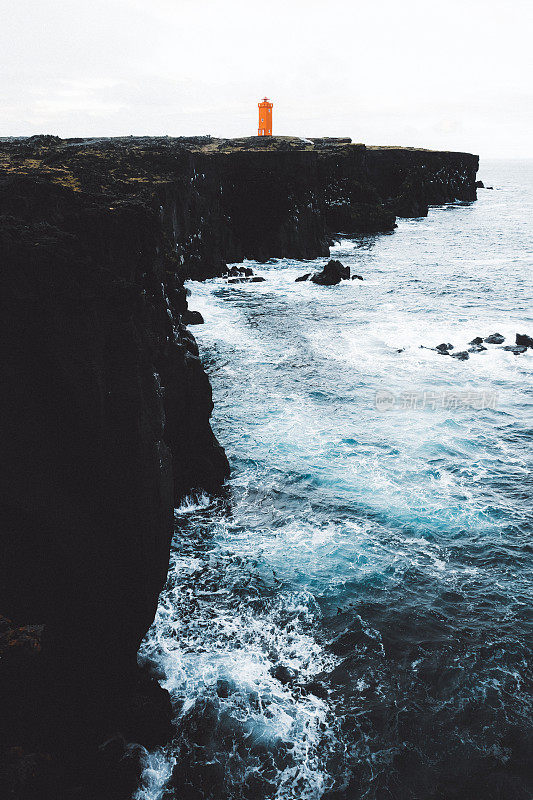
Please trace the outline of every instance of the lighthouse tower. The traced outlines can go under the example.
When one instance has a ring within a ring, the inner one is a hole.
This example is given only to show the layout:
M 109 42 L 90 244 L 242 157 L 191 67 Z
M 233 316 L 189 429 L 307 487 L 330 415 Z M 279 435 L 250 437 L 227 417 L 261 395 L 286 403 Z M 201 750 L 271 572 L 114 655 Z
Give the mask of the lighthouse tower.
M 272 112 L 273 104 L 266 96 L 262 101 L 258 103 L 259 115 L 258 136 L 272 136 Z

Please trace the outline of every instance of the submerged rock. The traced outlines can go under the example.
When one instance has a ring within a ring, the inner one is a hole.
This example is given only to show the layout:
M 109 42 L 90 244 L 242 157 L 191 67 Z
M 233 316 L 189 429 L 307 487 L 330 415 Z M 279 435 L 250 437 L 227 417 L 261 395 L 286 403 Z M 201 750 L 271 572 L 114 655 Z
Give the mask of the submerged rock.
M 270 670 L 272 676 L 278 680 L 284 685 L 288 684 L 295 678 L 297 673 L 292 669 L 284 665 L 277 665 Z
M 481 344 L 476 344 L 468 348 L 468 352 L 473 353 L 487 351 L 488 348 Z
M 500 349 L 511 352 L 516 355 L 526 352 L 528 348 L 524 345 L 508 345 Z
M 338 284 L 341 280 L 350 278 L 350 271 L 349 267 L 345 266 L 338 260 L 330 260 L 324 267 L 322 271 L 318 272 L 311 276 L 310 280 L 315 284 L 329 286 Z
M 217 680 L 217 686 L 216 690 L 218 697 L 225 699 L 229 697 L 233 693 L 236 691 L 236 686 L 234 682 L 227 679 L 221 678 Z
M 181 320 L 184 325 L 193 325 L 204 324 L 204 319 L 200 312 L 191 310 L 186 310 L 182 315 Z
M 494 333 L 485 338 L 484 340 L 486 343 L 495 344 L 501 344 L 505 341 L 505 337 L 499 333 Z
M 459 351 L 455 353 L 450 353 L 451 357 L 464 361 L 469 359 L 469 353 L 466 351 Z
M 303 688 L 308 692 L 312 694 L 321 699 L 327 699 L 329 696 L 329 692 L 326 686 L 322 682 L 317 680 L 313 680 L 303 684 Z
M 533 348 L 533 338 L 526 334 L 521 334 L 517 333 L 515 341 L 516 341 L 516 345 L 519 345 L 531 348 Z

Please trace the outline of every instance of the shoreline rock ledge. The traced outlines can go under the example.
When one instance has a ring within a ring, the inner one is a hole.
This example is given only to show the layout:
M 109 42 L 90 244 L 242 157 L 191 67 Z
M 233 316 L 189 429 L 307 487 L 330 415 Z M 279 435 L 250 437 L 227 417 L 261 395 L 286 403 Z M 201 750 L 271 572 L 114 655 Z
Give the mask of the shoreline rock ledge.
M 133 797 L 143 748 L 168 739 L 171 710 L 167 695 L 137 662 L 138 647 L 153 619 L 167 572 L 175 503 L 195 488 L 218 492 L 230 470 L 226 457 L 211 429 L 212 394 L 193 336 L 184 323 L 200 322 L 199 315 L 189 312 L 184 280 L 224 275 L 227 263 L 283 257 L 311 259 L 329 255 L 329 245 L 337 233 L 366 234 L 393 227 L 396 214 L 425 214 L 429 203 L 476 199 L 477 155 L 368 147 L 345 140 L 304 141 L 289 136 L 227 140 L 206 137 L 176 138 L 60 139 L 51 135 L 0 140 L 0 243 L 3 259 L 0 286 L 3 385 L 0 420 L 3 460 L 0 491 L 0 797 L 64 800 L 95 797 L 117 800 Z

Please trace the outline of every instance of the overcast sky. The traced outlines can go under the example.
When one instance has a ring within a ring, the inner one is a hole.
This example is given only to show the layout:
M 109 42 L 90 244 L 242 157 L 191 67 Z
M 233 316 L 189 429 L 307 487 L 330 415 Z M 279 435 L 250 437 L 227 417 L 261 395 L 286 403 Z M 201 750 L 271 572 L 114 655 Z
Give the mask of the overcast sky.
M 257 101 L 267 94 L 274 102 L 273 133 L 306 136 L 346 136 L 370 144 L 395 144 L 471 151 L 486 157 L 533 157 L 533 0 L 439 0 L 368 0 L 260 0 L 8 0 L 0 0 L 0 94 L 2 99 L 0 136 L 51 133 L 66 136 L 145 134 L 240 136 L 257 134 Z

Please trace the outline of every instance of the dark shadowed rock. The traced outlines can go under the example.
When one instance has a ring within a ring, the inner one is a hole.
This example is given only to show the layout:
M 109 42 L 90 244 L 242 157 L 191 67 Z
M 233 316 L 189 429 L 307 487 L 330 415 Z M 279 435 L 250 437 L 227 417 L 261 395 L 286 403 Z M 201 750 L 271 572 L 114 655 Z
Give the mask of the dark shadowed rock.
M 65 751 L 72 763 L 62 783 L 76 780 L 91 787 L 88 796 L 112 797 L 104 788 L 93 789 L 91 763 L 105 734 L 116 730 L 128 741 L 163 743 L 169 736 L 170 705 L 168 696 L 154 680 L 141 679 L 136 652 L 153 619 L 168 568 L 174 506 L 192 487 L 218 491 L 229 471 L 227 460 L 211 429 L 212 393 L 191 333 L 186 332 L 179 317 L 186 312 L 186 293 L 176 271 L 176 255 L 151 204 L 85 193 L 53 182 L 9 175 L 0 179 L 0 249 L 2 253 L 0 335 L 4 387 L 0 402 L 0 435 L 3 457 L 11 468 L 0 477 L 0 611 L 16 621 L 15 629 L 36 624 L 43 632 L 16 670 L 0 655 L 0 727 L 5 726 L 7 741 L 32 754 L 38 736 L 40 752 L 49 753 L 50 763 L 63 765 Z M 47 799 L 45 775 L 31 796 Z M 14 657 L 23 650 L 19 645 L 8 648 Z M 32 641 L 19 633 L 15 641 Z
M 296 282 L 300 282 L 309 280 L 311 273 L 307 273 L 303 275 L 296 278 L 295 281 Z
M 380 203 L 348 202 L 332 205 L 327 209 L 326 218 L 328 225 L 333 232 L 341 232 L 348 236 L 365 235 L 392 231 L 396 226 L 396 215 L 391 209 Z
M 471 345 L 481 345 L 483 342 L 483 338 L 481 337 L 476 337 L 468 343 Z
M 478 188 L 485 188 L 484 185 L 483 181 L 479 180 L 475 183 L 476 190 Z
M 232 693 L 236 691 L 236 686 L 234 682 L 226 679 L 218 679 L 216 689 L 218 697 L 223 698 L 228 698 Z
M 195 325 L 204 324 L 204 319 L 200 312 L 192 310 L 186 310 L 182 315 L 181 320 L 184 325 Z
M 176 268 L 182 276 L 197 279 L 222 275 L 228 271 L 227 262 L 235 264 L 247 258 L 263 261 L 280 257 L 308 259 L 329 255 L 329 245 L 336 232 L 370 233 L 394 229 L 395 213 L 410 217 L 426 214 L 429 205 L 456 200 L 475 201 L 475 183 L 479 157 L 466 153 L 429 151 L 412 148 L 371 147 L 342 140 L 317 140 L 314 144 L 290 137 L 251 137 L 227 141 L 210 137 L 131 137 L 69 141 L 51 137 L 41 137 L 0 143 L 1 157 L 13 160 L 14 169 L 36 179 L 73 186 L 81 192 L 105 194 L 114 203 L 119 193 L 126 202 L 142 197 L 159 210 L 163 228 L 175 245 Z
M 531 348 L 533 348 L 533 338 L 526 334 L 522 334 L 516 333 L 516 345 L 519 345 Z
M 251 139 L 232 142 L 201 137 L 185 139 L 137 137 L 70 141 L 40 136 L 1 142 L 0 202 L 2 390 L 0 402 L 0 435 L 4 470 L 0 511 L 0 611 L 16 621 L 7 630 L 9 657 L 0 656 L 0 728 L 4 736 L 0 750 L 0 797 L 46 800 L 61 798 L 129 800 L 137 785 L 145 746 L 168 741 L 171 711 L 168 695 L 137 666 L 138 646 L 153 620 L 159 593 L 166 579 L 175 503 L 194 488 L 217 492 L 229 472 L 228 462 L 210 427 L 213 394 L 192 336 L 182 324 L 189 314 L 183 280 L 220 276 L 228 271 L 226 264 L 250 259 L 327 257 L 336 219 L 331 207 L 345 207 L 349 227 L 366 232 L 392 226 L 397 205 L 406 215 L 452 199 L 474 200 L 478 157 L 469 154 L 397 149 L 372 149 L 348 143 L 304 146 Z M 201 719 L 191 713 L 188 739 L 197 744 L 181 756 L 175 773 L 180 797 L 189 797 L 197 775 L 198 749 L 210 744 L 219 713 L 216 705 Z M 200 785 L 202 797 L 224 796 L 224 769 L 209 756 L 199 765 L 206 782 Z M 230 268 L 230 280 L 262 281 L 247 266 Z M 287 669 L 278 679 L 288 682 L 295 676 Z
M 295 679 L 297 673 L 293 669 L 288 667 L 284 665 L 277 665 L 270 670 L 271 675 L 278 680 L 284 685 L 288 684 Z
M 306 691 L 312 694 L 321 699 L 327 699 L 329 695 L 329 692 L 327 688 L 321 681 L 315 680 L 316 681 L 311 681 L 303 685 Z
M 469 355 L 467 351 L 459 351 L 455 353 L 450 353 L 451 357 L 464 361 L 469 359 Z
M 353 276 L 352 274 L 351 280 L 358 280 L 363 281 L 363 277 L 361 275 L 355 274 Z
M 436 350 L 443 354 L 448 354 L 449 351 L 453 350 L 453 344 L 449 343 L 441 343 L 435 347 Z
M 511 352 L 516 355 L 522 354 L 522 353 L 526 352 L 528 348 L 524 345 L 507 345 L 502 348 L 503 350 Z
M 310 280 L 317 285 L 329 286 L 338 284 L 341 280 L 350 278 L 350 269 L 337 260 L 330 260 L 324 267 L 322 271 L 316 273 L 311 276 Z
M 505 337 L 499 333 L 494 333 L 485 338 L 484 340 L 486 343 L 495 344 L 501 344 L 505 341 Z
M 265 282 L 266 279 L 261 276 L 252 275 L 254 276 L 248 276 L 229 278 L 228 281 L 229 284 L 235 284 L 252 283 Z
M 223 273 L 222 277 L 250 277 L 254 274 L 252 269 L 248 267 L 243 267 L 233 266 Z

